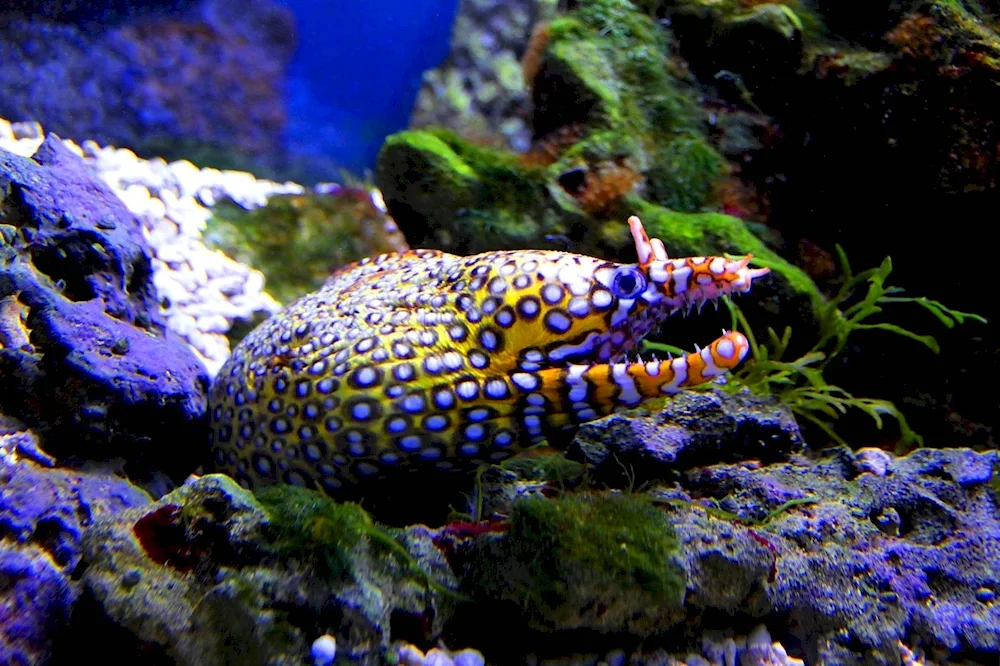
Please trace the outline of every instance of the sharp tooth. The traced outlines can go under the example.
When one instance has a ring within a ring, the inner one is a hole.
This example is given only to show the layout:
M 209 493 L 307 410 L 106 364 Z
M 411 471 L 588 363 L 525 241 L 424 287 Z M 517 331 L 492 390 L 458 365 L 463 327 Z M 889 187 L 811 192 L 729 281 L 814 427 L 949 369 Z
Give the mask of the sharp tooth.
M 699 345 L 698 344 L 694 344 L 694 348 L 696 353 L 700 353 L 701 349 Z

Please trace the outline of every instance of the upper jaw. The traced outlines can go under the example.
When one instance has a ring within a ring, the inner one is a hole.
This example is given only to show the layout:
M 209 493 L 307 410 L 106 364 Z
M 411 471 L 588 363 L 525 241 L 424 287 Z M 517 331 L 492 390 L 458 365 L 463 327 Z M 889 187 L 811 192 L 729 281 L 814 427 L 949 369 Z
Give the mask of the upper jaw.
M 628 221 L 635 245 L 640 267 L 646 275 L 649 283 L 646 291 L 642 296 L 650 305 L 659 304 L 670 309 L 700 307 L 707 301 L 713 301 L 724 295 L 747 292 L 754 279 L 762 277 L 770 272 L 768 268 L 750 269 L 749 264 L 753 256 L 749 254 L 740 259 L 729 259 L 721 256 L 709 257 L 693 257 L 670 259 L 661 240 L 656 238 L 650 239 L 638 217 L 632 215 Z

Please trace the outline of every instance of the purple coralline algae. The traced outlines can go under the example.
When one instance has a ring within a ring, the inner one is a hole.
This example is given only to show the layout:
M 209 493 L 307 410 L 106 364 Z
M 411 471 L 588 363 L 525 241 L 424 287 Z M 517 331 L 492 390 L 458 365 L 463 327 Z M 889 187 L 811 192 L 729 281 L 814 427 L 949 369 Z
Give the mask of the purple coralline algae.
M 181 479 L 196 465 L 203 433 L 208 378 L 205 369 L 182 339 L 165 327 L 152 282 L 150 252 L 138 222 L 107 186 L 52 134 L 31 159 L 0 151 L 0 331 L 0 409 L 26 423 L 42 438 L 47 451 L 60 459 L 123 460 L 137 476 L 155 469 Z M 178 442 L 187 443 L 187 451 L 178 448 Z
M 0 544 L 0 664 L 40 664 L 46 661 L 56 640 L 65 628 L 78 593 L 78 585 L 70 578 L 80 560 L 80 539 L 85 528 L 93 519 L 150 502 L 149 496 L 124 480 L 109 474 L 52 468 L 46 465 L 33 435 L 25 431 L 0 435 L 0 533 L 5 537 Z
M 689 471 L 678 489 L 657 491 L 674 509 L 673 524 L 682 545 L 688 577 L 688 609 L 696 614 L 715 610 L 754 617 L 776 614 L 789 618 L 788 633 L 813 663 L 852 663 L 861 654 L 868 663 L 893 663 L 899 656 L 898 641 L 948 652 L 955 658 L 1000 651 L 1000 607 L 980 591 L 1000 590 L 1000 516 L 996 489 L 989 484 L 998 456 L 996 451 L 977 453 L 967 449 L 920 449 L 905 457 L 890 457 L 883 470 L 870 471 L 867 457 L 839 447 L 818 460 L 797 459 L 764 467 L 754 463 L 722 464 Z

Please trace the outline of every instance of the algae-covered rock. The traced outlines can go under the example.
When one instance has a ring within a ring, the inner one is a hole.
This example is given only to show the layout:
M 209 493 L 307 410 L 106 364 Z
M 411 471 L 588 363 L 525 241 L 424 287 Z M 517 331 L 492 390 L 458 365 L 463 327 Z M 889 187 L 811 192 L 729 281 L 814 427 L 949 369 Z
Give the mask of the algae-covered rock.
M 565 233 L 558 211 L 548 195 L 548 182 L 543 169 L 523 167 L 514 154 L 475 145 L 446 130 L 405 131 L 388 138 L 380 154 L 377 181 L 390 211 L 411 244 L 416 247 L 433 247 L 464 254 L 478 253 L 488 247 L 526 248 L 535 246 L 550 234 Z
M 470 144 L 442 131 L 404 133 L 388 140 L 378 160 L 377 181 L 392 212 L 410 241 L 417 246 L 428 231 L 442 225 L 461 225 L 448 236 L 432 238 L 443 249 L 461 248 L 473 252 L 495 247 L 541 247 L 583 239 L 589 234 L 591 216 L 605 219 L 621 215 L 616 203 L 646 178 L 650 180 L 646 189 L 653 201 L 696 211 L 707 202 L 713 181 L 723 171 L 721 158 L 702 138 L 697 108 L 691 95 L 671 74 L 669 34 L 653 19 L 637 10 L 628 0 L 597 0 L 576 5 L 571 11 L 539 28 L 530 48 L 534 63 L 525 75 L 531 80 L 535 110 L 532 118 L 537 146 L 523 156 Z
M 627 0 L 597 0 L 573 4 L 563 15 L 537 28 L 524 63 L 533 90 L 535 146 L 520 155 L 479 144 L 442 129 L 408 131 L 389 137 L 379 156 L 375 178 L 391 213 L 412 245 L 467 255 L 494 249 L 559 249 L 628 262 L 635 259 L 625 220 L 632 213 L 650 222 L 672 257 L 752 253 L 773 269 L 773 276 L 752 299 L 771 302 L 761 310 L 773 315 L 780 299 L 783 321 L 751 320 L 781 330 L 787 323 L 802 331 L 822 298 L 812 281 L 751 233 L 742 220 L 708 212 L 722 207 L 714 199 L 718 184 L 729 168 L 706 136 L 707 118 L 687 80 L 682 80 L 672 56 L 672 36 L 658 20 Z
M 322 286 L 333 270 L 362 258 L 388 252 L 408 250 L 408 246 L 395 224 L 375 202 L 372 193 L 361 187 L 343 187 L 324 193 L 271 197 L 265 206 L 248 210 L 229 202 L 215 205 L 205 236 L 207 243 L 246 264 L 254 266 L 265 274 L 269 292 L 283 304 Z
M 998 452 L 977 453 L 968 449 L 920 449 L 902 458 L 878 449 L 835 448 L 813 457 L 787 451 L 771 457 L 692 468 L 678 455 L 679 470 L 655 458 L 656 446 L 668 447 L 661 430 L 640 425 L 627 435 L 647 446 L 645 471 L 622 457 L 626 475 L 600 474 L 598 481 L 621 490 L 583 491 L 550 486 L 546 492 L 513 501 L 507 525 L 494 523 L 474 536 L 442 529 L 464 587 L 476 600 L 475 612 L 502 616 L 515 628 L 523 617 L 534 633 L 525 631 L 525 642 L 537 646 L 557 644 L 578 629 L 598 630 L 587 634 L 597 652 L 618 645 L 625 634 L 649 636 L 645 644 L 700 644 L 705 627 L 724 621 L 726 629 L 764 622 L 773 637 L 811 664 L 900 664 L 899 641 L 940 655 L 940 663 L 989 663 L 1000 650 L 1000 574 L 1000 497 L 995 476 Z M 501 640 L 481 646 L 487 656 L 518 653 Z M 710 414 L 701 453 L 708 459 L 713 427 Z M 754 427 L 742 426 L 745 435 L 753 437 Z
M 653 204 L 638 194 L 620 193 L 615 204 L 620 215 L 608 221 L 596 221 L 581 208 L 581 202 L 567 191 L 567 179 L 552 168 L 522 164 L 513 154 L 475 145 L 446 130 L 407 131 L 389 138 L 380 156 L 378 180 L 388 207 L 413 246 L 438 248 L 464 255 L 499 248 L 567 249 L 583 254 L 635 261 L 633 246 L 625 220 L 626 214 L 639 214 L 652 235 L 662 239 L 670 256 L 709 256 L 722 253 L 752 253 L 772 269 L 773 275 L 752 296 L 756 301 L 780 301 L 784 323 L 809 322 L 820 295 L 809 277 L 759 240 L 739 218 L 715 213 L 683 213 Z M 685 183 L 693 177 L 683 173 L 679 153 L 704 154 L 704 148 L 678 139 L 671 168 Z M 583 170 L 579 179 L 585 179 L 589 171 Z
M 827 0 L 763 3 L 728 0 L 643 1 L 646 10 L 669 21 L 678 51 L 705 92 L 716 131 L 757 141 L 727 141 L 722 150 L 739 169 L 738 180 L 753 195 L 759 217 L 782 235 L 790 251 L 798 245 L 798 261 L 831 292 L 837 285 L 837 245 L 842 247 L 855 269 L 878 265 L 887 255 L 893 259 L 893 284 L 911 293 L 995 320 L 997 300 L 983 299 L 978 289 L 955 288 L 954 281 L 927 281 L 928 259 L 939 256 L 944 261 L 969 254 L 976 231 L 950 232 L 952 225 L 974 228 L 998 207 L 1000 128 L 995 121 L 1000 65 L 1000 42 L 993 4 L 972 0 L 876 2 Z M 975 447 L 996 447 L 993 425 L 1000 416 L 997 400 L 979 387 L 992 382 L 1000 367 L 998 328 L 974 325 L 934 333 L 943 349 L 931 373 L 892 337 L 872 334 L 848 351 L 826 377 L 856 394 L 867 388 L 866 370 L 877 365 L 881 377 L 894 379 L 878 387 L 880 395 L 901 405 L 913 429 L 932 439 L 949 442 L 953 436 L 974 438 Z M 901 308 L 891 315 L 894 324 L 913 331 L 927 323 L 922 308 Z M 990 283 L 993 271 L 982 261 L 963 270 L 962 284 Z M 933 249 L 919 229 L 935 229 Z M 803 26 L 796 32 L 792 13 Z
M 467 554 L 462 586 L 481 602 L 512 602 L 532 628 L 548 631 L 586 628 L 644 636 L 675 623 L 683 616 L 684 586 L 682 571 L 677 562 L 677 542 L 661 510 L 642 498 L 631 496 L 578 494 L 557 499 L 527 498 L 514 503 L 509 530 L 504 536 L 480 538 L 471 554 Z
M 415 618 L 406 626 L 424 627 L 428 635 L 408 635 L 406 639 L 423 642 L 438 632 L 451 611 L 454 578 L 422 527 L 391 533 L 380 528 L 356 505 L 336 503 L 310 491 L 288 487 L 273 490 L 261 502 L 226 476 L 209 475 L 190 482 L 151 505 L 96 522 L 84 538 L 86 603 L 96 612 L 76 619 L 76 630 L 98 636 L 116 626 L 129 640 L 117 639 L 122 654 L 129 655 L 140 645 L 147 654 L 179 664 L 227 664 L 236 659 L 250 663 L 308 664 L 312 641 L 325 634 L 336 635 L 338 652 L 362 664 L 379 664 L 389 643 L 390 619 Z

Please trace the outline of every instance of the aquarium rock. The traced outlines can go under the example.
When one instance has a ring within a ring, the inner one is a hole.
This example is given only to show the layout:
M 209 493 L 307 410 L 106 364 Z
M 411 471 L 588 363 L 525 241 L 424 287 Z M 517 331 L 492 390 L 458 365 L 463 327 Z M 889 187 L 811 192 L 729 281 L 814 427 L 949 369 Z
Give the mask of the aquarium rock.
M 152 250 L 152 279 L 159 300 L 165 307 L 166 325 L 189 343 L 213 376 L 229 356 L 229 342 L 225 335 L 235 322 L 273 314 L 281 307 L 265 290 L 264 274 L 205 246 L 203 234 L 213 205 L 220 200 L 230 200 L 247 209 L 263 206 L 271 196 L 282 194 L 302 194 L 306 189 L 294 183 L 279 183 L 258 179 L 246 172 L 199 168 L 187 161 L 168 163 L 161 159 L 143 160 L 129 149 L 98 145 L 92 141 L 84 141 L 82 147 L 69 140 L 63 140 L 68 149 L 82 158 L 87 167 L 107 184 L 138 219 L 144 236 Z M 0 147 L 24 156 L 33 156 L 44 136 L 41 132 L 17 139 L 12 128 L 0 122 Z
M 887 663 L 899 657 L 898 639 L 906 635 L 912 644 L 938 648 L 957 656 L 1000 651 L 1000 606 L 977 598 L 977 590 L 1000 588 L 1000 577 L 994 564 L 1000 560 L 1000 518 L 995 491 L 987 485 L 998 462 L 997 451 L 977 453 L 967 449 L 919 449 L 904 457 L 891 457 L 884 475 L 857 469 L 854 452 L 840 447 L 815 460 L 792 456 L 789 462 L 763 466 L 756 462 L 715 465 L 685 472 L 680 489 L 655 491 L 670 507 L 671 523 L 676 530 L 688 579 L 687 607 L 693 612 L 745 613 L 758 617 L 771 613 L 792 618 L 786 631 L 802 644 L 810 663 L 840 663 L 860 657 Z M 899 534 L 886 534 L 876 519 L 890 509 L 900 517 Z
M 107 460 L 121 458 L 134 476 L 159 471 L 175 475 L 187 474 L 202 450 L 208 374 L 188 345 L 166 326 L 154 285 L 151 251 L 138 220 L 66 144 L 50 133 L 30 159 L 0 149 L 0 190 L 3 194 L 0 233 L 0 337 L 0 393 L 6 414 L 23 420 L 43 438 L 48 452 L 60 459 Z
M 0 615 L 0 664 L 38 664 L 47 659 L 68 623 L 72 606 L 80 588 L 71 576 L 80 559 L 80 540 L 85 527 L 99 517 L 148 503 L 150 497 L 126 481 L 107 472 L 60 469 L 36 460 L 40 451 L 37 440 L 31 432 L 21 431 L 0 435 L 0 533 L 7 535 L 0 542 L 0 608 L 6 609 Z
M 613 484 L 620 483 L 624 473 L 630 473 L 632 482 L 640 484 L 651 479 L 669 478 L 674 471 L 722 461 L 736 461 L 750 458 L 770 462 L 787 459 L 788 454 L 803 449 L 804 440 L 791 410 L 774 399 L 757 396 L 747 391 L 735 393 L 717 390 L 710 392 L 686 392 L 668 399 L 661 409 L 642 409 L 632 413 L 612 415 L 608 418 L 582 425 L 570 449 L 571 455 L 590 464 L 589 473 L 595 478 Z
M 335 637 L 336 657 L 362 666 L 381 664 L 389 646 L 390 620 L 394 636 L 402 625 L 402 638 L 422 643 L 439 634 L 453 607 L 455 581 L 426 528 L 416 527 L 392 531 L 376 526 L 357 505 L 340 505 L 302 489 L 288 488 L 261 500 L 223 475 L 194 477 L 156 503 L 95 521 L 84 537 L 84 601 L 94 604 L 94 614 L 73 617 L 74 630 L 115 645 L 104 658 L 134 654 L 138 648 L 181 666 L 211 666 L 236 662 L 310 665 L 331 655 L 333 640 L 317 639 L 317 629 Z

